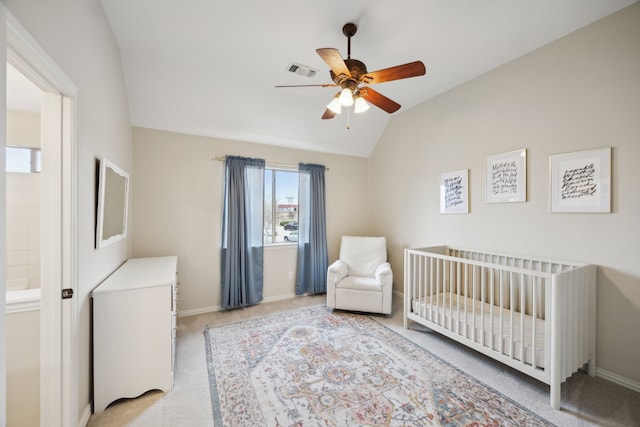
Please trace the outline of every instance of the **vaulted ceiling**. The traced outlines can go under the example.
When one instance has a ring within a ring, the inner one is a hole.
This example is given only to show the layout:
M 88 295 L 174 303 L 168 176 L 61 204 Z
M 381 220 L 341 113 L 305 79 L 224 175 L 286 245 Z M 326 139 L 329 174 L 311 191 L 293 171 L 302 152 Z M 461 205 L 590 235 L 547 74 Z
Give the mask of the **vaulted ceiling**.
M 101 0 L 121 51 L 132 122 L 135 126 L 304 149 L 366 157 L 370 154 L 392 116 L 404 111 L 628 5 L 635 0 L 344 0 L 303 1 L 297 0 L 240 0 L 236 1 L 196 0 Z M 318 85 L 332 82 L 327 65 L 316 52 L 317 48 L 337 48 L 346 59 L 348 42 L 341 29 L 346 22 L 354 22 L 359 29 L 351 41 L 351 57 L 363 61 L 370 72 L 420 59 L 426 66 L 426 75 L 374 85 L 375 90 L 402 105 L 401 109 L 391 115 L 375 107 L 362 114 L 343 113 L 330 120 L 320 120 L 327 105 L 338 89 L 333 87 L 275 88 L 276 85 Z M 312 77 L 289 72 L 290 63 L 300 64 L 317 71 Z

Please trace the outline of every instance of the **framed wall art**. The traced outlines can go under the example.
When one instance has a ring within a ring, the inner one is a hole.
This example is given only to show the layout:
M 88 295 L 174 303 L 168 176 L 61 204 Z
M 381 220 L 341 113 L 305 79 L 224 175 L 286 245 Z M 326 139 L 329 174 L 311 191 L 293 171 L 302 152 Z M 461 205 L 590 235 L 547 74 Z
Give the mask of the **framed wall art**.
M 487 203 L 497 203 L 526 202 L 526 149 L 522 149 L 515 151 L 487 156 L 486 171 L 486 186 L 485 199 Z
M 550 156 L 550 179 L 551 183 L 550 196 L 550 204 L 551 212 L 556 213 L 584 212 L 597 213 L 609 213 L 611 208 L 611 147 Z
M 468 202 L 469 191 L 468 188 L 468 169 L 451 172 L 442 173 L 440 177 L 440 213 L 469 213 Z

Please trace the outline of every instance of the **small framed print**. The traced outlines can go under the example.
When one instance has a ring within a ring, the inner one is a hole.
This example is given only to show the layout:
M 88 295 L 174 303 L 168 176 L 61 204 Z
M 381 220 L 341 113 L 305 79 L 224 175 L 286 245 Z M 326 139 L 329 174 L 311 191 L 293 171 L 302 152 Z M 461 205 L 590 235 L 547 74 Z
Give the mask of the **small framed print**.
M 468 213 L 468 197 L 469 193 L 468 188 L 468 169 L 451 172 L 442 173 L 440 177 L 440 213 Z
M 499 203 L 526 202 L 526 149 L 522 149 L 515 151 L 487 156 L 486 171 L 486 186 L 485 199 L 487 203 Z
M 551 177 L 550 202 L 551 213 L 559 213 L 583 212 L 590 213 L 609 213 L 611 208 L 611 147 L 550 156 L 550 173 Z

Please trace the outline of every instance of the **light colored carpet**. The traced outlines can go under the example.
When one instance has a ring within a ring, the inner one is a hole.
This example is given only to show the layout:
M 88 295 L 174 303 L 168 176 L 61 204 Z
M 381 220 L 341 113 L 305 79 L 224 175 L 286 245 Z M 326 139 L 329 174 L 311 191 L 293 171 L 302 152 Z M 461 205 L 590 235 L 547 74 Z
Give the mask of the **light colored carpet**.
M 205 329 L 205 338 L 215 424 L 233 426 L 296 426 L 311 425 L 334 426 L 449 426 L 454 425 L 553 426 L 543 419 L 457 369 L 366 315 L 329 310 L 320 306 Z
M 416 326 L 406 331 L 402 326 L 402 301 L 396 297 L 393 316 L 371 316 L 376 320 L 420 346 L 491 387 L 523 406 L 559 426 L 610 426 L 615 427 L 640 426 L 640 394 L 600 378 L 591 378 L 582 373 L 576 374 L 562 386 L 562 410 L 555 411 L 549 407 L 549 387 L 447 339 Z M 207 325 L 213 326 L 227 324 L 311 306 L 325 305 L 325 297 L 321 295 L 260 304 L 249 308 L 178 318 L 177 362 L 174 388 L 170 393 L 150 392 L 136 399 L 127 399 L 116 402 L 100 413 L 92 415 L 88 423 L 89 427 L 112 426 L 181 426 L 213 426 L 213 416 L 211 403 L 203 332 Z

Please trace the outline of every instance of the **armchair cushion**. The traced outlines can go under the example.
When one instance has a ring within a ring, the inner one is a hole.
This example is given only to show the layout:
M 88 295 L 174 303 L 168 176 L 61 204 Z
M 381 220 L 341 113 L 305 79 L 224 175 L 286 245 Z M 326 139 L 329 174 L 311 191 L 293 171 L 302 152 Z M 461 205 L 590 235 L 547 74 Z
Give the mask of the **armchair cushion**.
M 383 284 L 377 280 L 373 278 L 366 277 L 360 276 L 348 276 L 337 283 L 336 288 L 339 289 L 349 289 L 366 291 L 373 292 L 382 292 Z
M 387 261 L 386 246 L 386 239 L 383 237 L 365 237 L 343 236 L 341 241 L 340 258 L 347 266 L 349 276 L 360 276 L 373 277 L 378 266 Z

